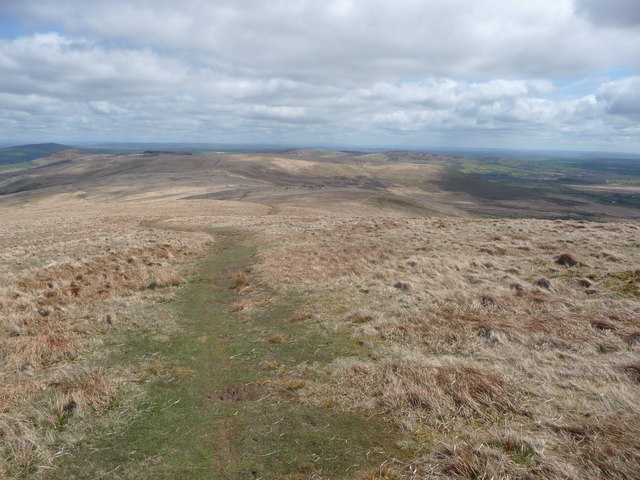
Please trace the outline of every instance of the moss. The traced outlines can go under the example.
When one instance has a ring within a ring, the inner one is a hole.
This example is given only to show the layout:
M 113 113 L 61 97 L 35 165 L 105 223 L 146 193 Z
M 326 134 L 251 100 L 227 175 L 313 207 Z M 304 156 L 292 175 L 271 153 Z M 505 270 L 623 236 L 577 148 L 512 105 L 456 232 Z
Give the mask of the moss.
M 635 297 L 640 296 L 640 270 L 632 270 L 620 272 L 610 273 L 603 275 L 599 275 L 595 273 L 588 273 L 582 269 L 574 269 L 558 274 L 550 275 L 551 278 L 586 278 L 596 283 L 598 288 L 604 289 L 621 295 Z
M 618 293 L 628 296 L 636 297 L 640 296 L 640 270 L 631 270 L 627 271 L 615 273 L 610 273 L 601 278 L 601 286 Z

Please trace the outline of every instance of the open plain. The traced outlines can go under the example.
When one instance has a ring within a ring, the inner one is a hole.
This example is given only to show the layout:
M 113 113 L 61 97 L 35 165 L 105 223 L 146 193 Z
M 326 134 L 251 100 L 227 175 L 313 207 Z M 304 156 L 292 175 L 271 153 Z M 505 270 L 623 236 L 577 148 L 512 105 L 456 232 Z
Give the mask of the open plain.
M 483 181 L 436 163 L 389 162 L 380 156 L 294 150 L 280 154 L 171 154 L 97 155 L 65 150 L 39 161 L 39 167 L 0 174 L 0 358 L 3 381 L 0 387 L 0 475 L 5 478 L 428 479 L 460 478 L 471 479 L 637 479 L 640 475 L 640 210 Z

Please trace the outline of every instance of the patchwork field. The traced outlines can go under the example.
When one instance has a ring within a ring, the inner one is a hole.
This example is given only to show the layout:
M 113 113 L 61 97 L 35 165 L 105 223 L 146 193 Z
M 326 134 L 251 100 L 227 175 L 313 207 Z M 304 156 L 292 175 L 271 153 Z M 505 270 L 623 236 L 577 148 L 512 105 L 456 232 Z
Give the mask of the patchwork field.
M 7 478 L 434 479 L 455 478 L 634 479 L 640 476 L 640 234 L 637 210 L 554 196 L 528 197 L 525 190 L 487 186 L 439 165 L 354 163 L 270 155 L 90 155 L 60 152 L 37 168 L 0 177 L 0 339 L 3 380 L 0 390 L 1 476 Z M 577 210 L 610 221 L 557 220 Z M 542 218 L 483 218 L 492 214 L 517 215 Z

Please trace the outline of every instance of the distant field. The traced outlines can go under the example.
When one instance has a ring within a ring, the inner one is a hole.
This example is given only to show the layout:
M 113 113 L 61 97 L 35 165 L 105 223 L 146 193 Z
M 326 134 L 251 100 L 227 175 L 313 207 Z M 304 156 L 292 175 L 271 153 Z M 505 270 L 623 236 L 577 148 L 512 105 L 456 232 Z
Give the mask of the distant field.
M 320 161 L 347 162 L 375 162 L 385 164 L 418 163 L 444 166 L 470 176 L 481 182 L 473 184 L 467 180 L 450 182 L 446 186 L 466 192 L 472 191 L 474 195 L 498 198 L 523 196 L 532 199 L 548 194 L 574 197 L 605 205 L 613 205 L 640 209 L 640 199 L 634 190 L 618 188 L 577 188 L 576 185 L 635 185 L 640 183 L 640 157 L 622 154 L 587 154 L 579 152 L 574 154 L 560 153 L 556 155 L 526 152 L 515 154 L 508 158 L 468 151 L 453 155 L 438 153 L 425 153 L 409 151 L 396 151 L 377 153 L 314 151 L 288 151 L 283 154 Z M 584 219 L 596 217 L 581 215 Z
M 538 157 L 534 160 L 525 160 L 501 158 L 459 159 L 452 161 L 445 160 L 440 163 L 478 178 L 502 184 L 522 187 L 540 191 L 544 191 L 584 198 L 603 204 L 612 204 L 635 208 L 640 208 L 640 198 L 635 189 L 607 188 L 606 184 L 627 184 L 634 185 L 640 183 L 640 157 L 589 157 L 547 157 Z M 597 188 L 587 188 L 593 184 Z M 576 188 L 582 184 L 585 188 Z
M 602 185 L 567 185 L 568 187 L 580 190 L 588 191 L 601 192 L 605 192 L 618 193 L 628 195 L 636 195 L 640 194 L 640 184 L 606 184 Z
M 176 174 L 185 164 L 184 153 L 212 159 L 226 154 L 238 159 L 253 156 L 259 163 L 264 157 L 265 167 L 252 167 L 252 172 L 244 171 L 245 162 L 228 168 L 237 169 L 253 178 L 267 173 L 271 159 L 277 157 L 317 163 L 307 175 L 315 175 L 316 188 L 335 186 L 342 188 L 365 187 L 361 180 L 367 176 L 378 175 L 371 169 L 380 168 L 385 170 L 385 189 L 395 183 L 403 188 L 417 188 L 428 195 L 437 190 L 456 192 L 472 197 L 458 204 L 453 200 L 444 202 L 482 216 L 557 218 L 567 218 L 593 220 L 605 219 L 610 215 L 600 208 L 574 208 L 582 201 L 609 207 L 620 207 L 640 210 L 640 193 L 632 187 L 640 184 L 640 158 L 621 154 L 611 154 L 508 152 L 511 157 L 492 156 L 486 152 L 463 152 L 466 156 L 408 151 L 375 152 L 363 151 L 336 151 L 316 149 L 277 151 L 277 147 L 259 146 L 172 144 L 123 144 L 96 145 L 79 149 L 68 145 L 54 144 L 25 145 L 0 149 L 0 172 L 36 167 L 47 163 L 48 156 L 70 149 L 87 154 L 89 159 L 102 158 L 109 163 L 111 157 L 120 159 L 126 167 L 128 156 L 148 152 L 158 155 L 174 155 Z M 390 163 L 397 165 L 424 164 L 449 168 L 451 172 L 439 179 L 426 180 L 405 169 L 385 169 Z M 388 208 L 393 205 L 422 205 L 423 213 L 435 211 L 431 199 L 424 205 L 417 190 L 404 198 L 395 196 L 398 192 L 385 199 L 374 200 L 371 204 Z M 219 194 L 228 199 L 262 198 L 260 189 L 241 190 L 237 195 L 230 192 Z M 34 188 L 24 179 L 0 188 L 4 193 Z M 276 170 L 268 175 L 278 184 L 287 183 L 292 173 Z M 46 180 L 37 184 L 41 188 L 53 182 Z M 375 181 L 366 188 L 383 186 Z M 62 182 L 70 184 L 74 181 L 72 176 Z M 305 185 L 300 177 L 294 184 Z M 551 200 L 551 204 L 542 205 L 544 199 Z M 575 205 L 565 199 L 576 198 Z M 56 162 L 67 157 L 52 157 Z M 536 201 L 541 207 L 531 208 Z M 392 177 L 388 174 L 397 170 Z
M 0 171 L 2 170 L 6 170 L 18 168 L 28 168 L 32 166 L 31 162 L 27 161 L 23 162 L 11 163 L 4 164 L 0 164 Z

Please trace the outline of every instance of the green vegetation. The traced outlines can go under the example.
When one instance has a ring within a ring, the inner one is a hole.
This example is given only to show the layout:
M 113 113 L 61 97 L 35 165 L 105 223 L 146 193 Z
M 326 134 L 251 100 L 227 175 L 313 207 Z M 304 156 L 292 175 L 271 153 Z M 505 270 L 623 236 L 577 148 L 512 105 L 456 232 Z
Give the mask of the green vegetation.
M 14 163 L 0 164 L 0 171 L 2 170 L 6 170 L 16 168 L 26 168 L 31 166 L 31 162 L 16 162 L 18 163 Z
M 489 157 L 467 158 L 445 157 L 435 160 L 429 160 L 425 163 L 438 163 L 480 179 L 492 182 L 491 188 L 485 189 L 492 194 L 498 195 L 497 191 L 515 187 L 525 188 L 533 195 L 547 192 L 578 197 L 603 204 L 634 208 L 640 208 L 640 194 L 601 191 L 595 192 L 574 189 L 566 186 L 571 184 L 584 185 L 596 185 L 609 183 L 635 185 L 640 183 L 640 159 L 626 156 L 598 157 L 593 156 L 579 157 L 568 157 L 542 156 L 538 155 L 530 158 L 525 156 L 517 159 Z M 412 161 L 411 158 L 399 158 L 395 155 L 388 158 L 388 161 Z M 454 179 L 450 179 L 447 184 L 442 186 L 455 190 Z
M 436 182 L 439 186 L 446 190 L 468 193 L 468 194 L 482 198 L 492 200 L 510 199 L 514 200 L 519 199 L 532 199 L 540 196 L 540 192 L 527 187 L 523 188 L 519 185 L 511 185 L 503 183 L 485 181 L 481 176 L 477 181 L 470 182 L 468 177 L 462 173 L 452 172 Z
M 622 272 L 610 273 L 601 278 L 601 284 L 608 289 L 627 296 L 631 296 L 640 297 L 640 270 L 633 270 Z
M 624 194 L 613 192 L 608 192 L 604 191 L 600 192 L 592 192 L 567 188 L 569 187 L 551 185 L 541 187 L 551 191 L 555 191 L 562 194 L 574 196 L 594 201 L 602 204 L 615 205 L 623 207 L 637 208 L 640 209 L 640 194 Z
M 305 316 L 294 322 L 289 320 L 300 305 L 300 298 L 279 296 L 265 289 L 266 300 L 253 316 L 242 313 L 231 304 L 239 288 L 249 288 L 246 281 L 239 282 L 240 275 L 232 275 L 245 268 L 255 251 L 244 234 L 226 233 L 213 254 L 203 260 L 175 303 L 176 312 L 180 317 L 179 330 L 168 337 L 160 337 L 154 332 L 134 338 L 120 339 L 123 343 L 110 361 L 116 363 L 135 364 L 154 357 L 155 370 L 160 373 L 148 386 L 148 392 L 136 406 L 132 421 L 113 432 L 100 432 L 78 445 L 51 478 L 100 478 L 171 479 L 306 478 L 317 472 L 324 478 L 345 478 L 397 455 L 394 436 L 386 425 L 360 415 L 335 411 L 330 407 L 309 405 L 298 400 L 298 391 L 304 388 L 306 379 L 292 373 L 298 364 L 325 364 L 338 356 L 355 355 L 365 349 L 353 337 L 343 332 L 328 332 Z
M 47 143 L 45 144 L 24 145 L 0 149 L 0 165 L 23 164 L 38 158 L 44 157 L 73 147 L 52 143 Z
M 549 276 L 552 278 L 587 278 L 595 282 L 599 288 L 625 296 L 632 297 L 640 297 L 640 270 L 631 270 L 619 272 L 613 272 L 602 274 L 589 273 L 581 268 L 576 268 L 564 273 Z

